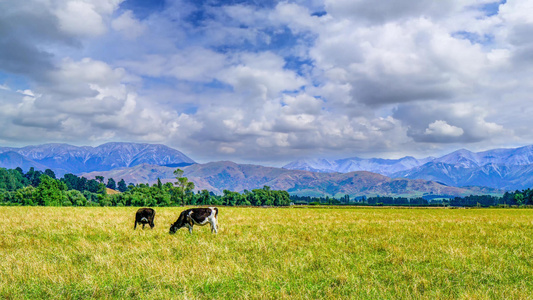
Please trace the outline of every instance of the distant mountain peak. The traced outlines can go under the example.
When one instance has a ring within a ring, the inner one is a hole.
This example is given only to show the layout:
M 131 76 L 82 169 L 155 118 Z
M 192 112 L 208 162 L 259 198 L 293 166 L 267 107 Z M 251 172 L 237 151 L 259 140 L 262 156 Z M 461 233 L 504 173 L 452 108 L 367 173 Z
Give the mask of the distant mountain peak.
M 32 161 L 35 165 L 44 166 L 55 171 L 60 175 L 66 172 L 77 174 L 94 171 L 105 171 L 123 167 L 132 167 L 140 164 L 167 165 L 180 166 L 194 164 L 195 162 L 180 151 L 161 144 L 110 142 L 95 147 L 87 146 L 80 147 L 67 144 L 54 143 L 32 146 L 28 146 L 21 148 L 0 148 L 0 153 L 11 151 L 15 152 L 23 157 L 28 161 L 25 165 L 30 165 Z
M 335 172 L 345 173 L 357 171 L 367 171 L 388 176 L 396 172 L 402 171 L 420 165 L 428 161 L 426 159 L 420 160 L 410 156 L 407 156 L 399 159 L 391 159 L 375 158 L 365 159 L 357 157 L 352 157 L 343 159 L 333 160 L 317 158 L 313 159 L 297 160 L 282 167 L 286 169 L 297 170 L 305 170 L 309 171 L 330 173 Z

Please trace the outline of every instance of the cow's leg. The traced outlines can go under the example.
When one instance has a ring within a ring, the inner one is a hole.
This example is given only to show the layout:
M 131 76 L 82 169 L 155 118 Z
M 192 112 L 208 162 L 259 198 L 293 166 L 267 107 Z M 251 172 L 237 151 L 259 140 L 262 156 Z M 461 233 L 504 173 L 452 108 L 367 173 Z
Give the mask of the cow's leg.
M 211 227 L 211 232 L 218 233 L 216 219 L 211 219 L 209 220 Z
M 193 230 L 193 226 L 189 224 L 186 224 L 186 226 L 189 230 L 189 231 L 192 235 Z
M 137 221 L 135 221 L 134 226 L 134 230 L 135 230 L 137 225 Z
M 188 219 L 189 223 L 187 224 L 189 229 L 189 231 L 192 235 L 193 227 L 194 224 L 192 218 L 190 218 Z
M 145 223 L 142 223 L 142 228 L 144 231 L 145 225 Z
M 151 229 L 153 229 L 155 225 L 154 226 L 153 220 L 150 224 Z

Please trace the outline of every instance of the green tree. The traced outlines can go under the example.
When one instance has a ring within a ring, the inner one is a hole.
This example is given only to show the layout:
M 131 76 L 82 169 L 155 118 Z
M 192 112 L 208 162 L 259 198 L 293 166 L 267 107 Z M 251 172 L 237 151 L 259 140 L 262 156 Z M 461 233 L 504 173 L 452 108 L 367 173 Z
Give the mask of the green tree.
M 188 178 L 183 176 L 184 172 L 184 171 L 180 169 L 176 169 L 174 172 L 175 177 L 176 175 L 177 182 L 175 182 L 176 187 L 175 192 L 177 196 L 177 201 L 176 203 L 180 205 L 185 205 L 189 203 L 188 198 L 192 197 L 191 193 L 194 189 L 194 183 L 189 181 L 188 182 Z
M 197 203 L 200 205 L 209 205 L 211 204 L 210 199 L 210 195 L 208 190 L 204 189 L 197 195 L 198 199 Z
M 102 176 L 95 176 L 95 181 L 96 179 L 99 183 L 103 183 L 104 181 L 104 177 Z
M 32 166 L 29 171 L 24 175 L 27 179 L 30 185 L 36 187 L 38 186 L 40 182 L 40 178 L 43 173 L 42 172 L 37 170 L 36 172 Z
M 41 175 L 40 182 L 36 189 L 35 194 L 35 198 L 38 204 L 48 206 L 61 206 L 63 203 L 63 191 L 67 191 L 67 186 L 62 182 L 58 180 L 54 179 L 47 175 Z
M 100 183 L 97 181 L 93 179 L 92 180 L 88 180 L 86 184 L 87 188 L 88 191 L 92 193 L 97 193 L 100 187 Z
M 110 189 L 116 190 L 117 189 L 115 180 L 113 178 L 109 178 L 106 187 Z
M 56 175 L 55 175 L 54 171 L 53 171 L 50 169 L 46 169 L 44 172 L 44 174 L 54 179 L 56 179 Z
M 520 193 L 516 193 L 514 196 L 514 199 L 517 204 L 520 205 L 524 204 L 524 195 Z
M 32 205 L 30 206 L 36 205 L 35 200 L 36 195 L 35 194 L 35 190 L 36 190 L 32 185 L 25 187 L 16 191 L 15 194 L 15 198 L 17 203 L 21 203 L 23 205 Z
M 242 195 L 237 192 L 230 191 L 228 190 L 224 190 L 223 193 L 224 193 L 222 198 L 223 202 L 223 204 L 230 206 L 242 205 L 242 199 L 243 199 Z
M 274 205 L 274 199 L 271 192 L 271 188 L 270 187 L 265 185 L 263 188 L 265 194 L 264 194 L 266 198 L 263 202 L 264 205 L 270 205 L 268 206 Z
M 10 169 L 0 168 L 0 189 L 3 189 L 9 191 L 14 191 L 22 188 L 25 186 L 27 181 L 18 171 Z
M 66 192 L 66 194 L 67 198 L 70 203 L 75 206 L 85 206 L 87 202 L 87 200 L 81 192 L 77 190 L 70 190 Z
M 99 183 L 98 185 L 97 194 L 106 195 L 107 195 L 107 190 L 106 186 L 102 183 Z
M 118 183 L 118 186 L 117 187 L 120 192 L 125 192 L 129 189 L 128 188 L 124 180 L 125 179 L 121 179 Z

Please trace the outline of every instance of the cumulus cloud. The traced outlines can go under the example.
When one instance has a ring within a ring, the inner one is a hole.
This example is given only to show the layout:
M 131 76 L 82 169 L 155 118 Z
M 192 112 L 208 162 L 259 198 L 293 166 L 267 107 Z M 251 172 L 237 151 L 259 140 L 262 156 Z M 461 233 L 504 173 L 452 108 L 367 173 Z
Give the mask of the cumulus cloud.
M 301 86 L 305 84 L 305 81 L 292 71 L 283 68 L 285 62 L 282 57 L 276 55 L 270 52 L 257 53 L 259 54 L 246 53 L 242 53 L 235 59 L 235 63 L 221 73 L 220 80 L 229 83 L 236 91 L 248 94 L 251 98 L 258 97 L 263 100 L 275 97 L 281 92 L 298 90 Z
M 232 159 L 237 161 L 281 163 L 304 156 L 326 156 L 336 158 L 352 156 L 401 156 L 460 147 L 484 149 L 531 142 L 529 97 L 533 85 L 531 32 L 530 1 L 507 0 L 380 1 L 369 6 L 369 1 L 328 0 L 269 2 L 241 1 L 237 4 L 183 0 L 167 1 L 157 6 L 148 1 L 140 8 L 130 1 L 113 0 L 0 1 L 0 133 L 0 141 L 19 145 L 53 141 L 87 144 L 118 140 L 158 142 L 178 148 L 198 160 Z
M 460 103 L 446 103 L 428 102 L 423 104 L 417 103 L 399 106 L 396 110 L 393 116 L 402 121 L 402 123 L 408 126 L 407 134 L 417 142 L 432 143 L 472 143 L 479 142 L 499 136 L 507 133 L 501 125 L 486 120 L 488 113 L 484 108 L 470 104 Z
M 106 29 L 105 25 L 103 23 L 102 16 L 96 12 L 93 4 L 81 1 L 69 1 L 56 11 L 56 15 L 58 18 L 59 24 L 59 28 L 66 33 L 74 35 L 99 35 L 105 33 Z
M 450 125 L 445 121 L 440 120 L 436 120 L 436 121 L 428 125 L 428 127 L 425 131 L 424 134 L 429 136 L 433 136 L 437 138 L 441 138 L 441 137 L 445 138 L 447 137 L 454 138 L 459 137 L 464 134 L 464 130 L 458 127 Z

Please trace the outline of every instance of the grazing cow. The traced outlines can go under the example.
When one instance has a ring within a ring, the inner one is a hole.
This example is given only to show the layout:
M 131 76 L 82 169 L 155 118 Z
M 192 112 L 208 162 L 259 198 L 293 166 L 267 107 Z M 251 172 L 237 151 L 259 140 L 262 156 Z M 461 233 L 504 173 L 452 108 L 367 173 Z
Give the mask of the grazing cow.
M 155 225 L 154 224 L 155 210 L 151 208 L 140 208 L 136 213 L 134 229 L 135 230 L 138 223 L 143 225 L 142 226 L 143 230 L 145 225 L 145 224 L 149 224 L 152 230 Z
M 210 207 L 208 208 L 199 208 L 189 209 L 182 212 L 179 217 L 175 223 L 171 225 L 169 233 L 173 234 L 179 229 L 183 227 L 187 227 L 192 235 L 193 225 L 205 226 L 208 222 L 211 226 L 211 232 L 218 233 L 217 223 L 218 209 L 214 207 Z

